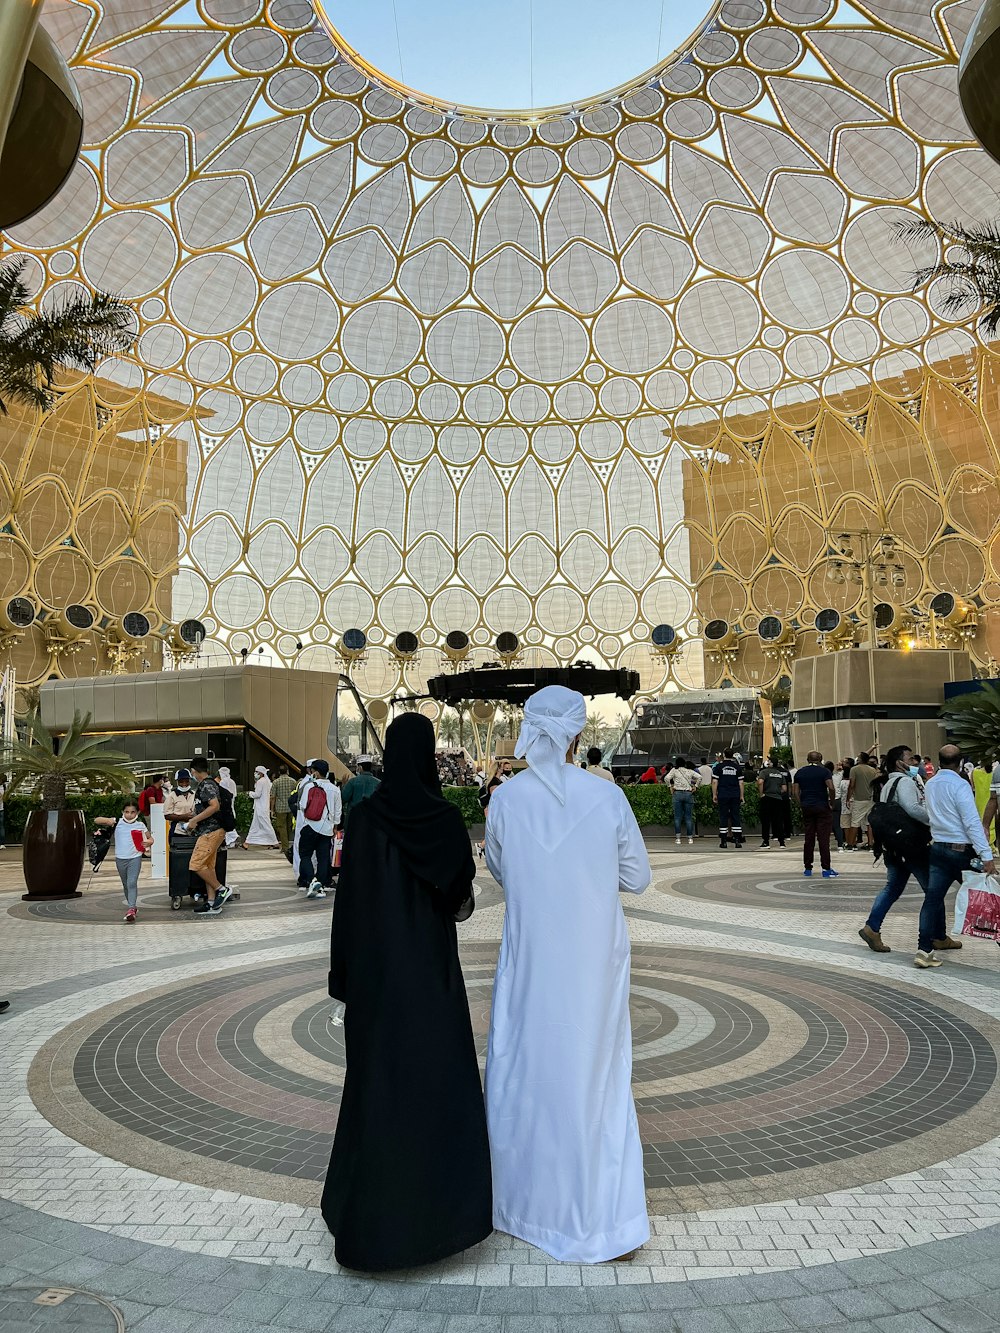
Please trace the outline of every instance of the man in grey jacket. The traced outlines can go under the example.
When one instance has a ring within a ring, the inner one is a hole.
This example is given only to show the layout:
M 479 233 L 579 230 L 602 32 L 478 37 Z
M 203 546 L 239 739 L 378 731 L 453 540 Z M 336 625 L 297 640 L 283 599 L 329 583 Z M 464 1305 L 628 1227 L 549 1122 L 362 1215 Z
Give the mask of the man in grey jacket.
M 883 856 L 887 871 L 887 882 L 877 896 L 865 925 L 857 932 L 873 952 L 887 953 L 892 951 L 881 939 L 881 928 L 885 917 L 902 894 L 912 874 L 925 894 L 928 885 L 929 861 L 927 847 L 915 848 L 912 855 L 905 857 L 884 847 Z M 879 793 L 879 801 L 895 800 L 907 814 L 923 825 L 930 824 L 923 783 L 911 749 L 903 744 L 890 748 L 886 756 L 885 765 L 888 776 Z

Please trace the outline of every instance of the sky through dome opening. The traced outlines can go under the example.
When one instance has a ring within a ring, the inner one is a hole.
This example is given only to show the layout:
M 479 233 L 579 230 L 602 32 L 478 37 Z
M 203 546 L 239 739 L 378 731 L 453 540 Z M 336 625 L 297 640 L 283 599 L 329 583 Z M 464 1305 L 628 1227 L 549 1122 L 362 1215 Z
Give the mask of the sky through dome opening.
M 464 0 L 316 0 L 327 21 L 359 56 L 391 79 L 441 102 L 490 109 L 544 108 L 587 100 L 635 79 L 683 45 L 704 22 L 708 11 L 685 0 L 630 0 L 624 5 L 608 5 L 605 0 L 483 0 L 472 6 Z

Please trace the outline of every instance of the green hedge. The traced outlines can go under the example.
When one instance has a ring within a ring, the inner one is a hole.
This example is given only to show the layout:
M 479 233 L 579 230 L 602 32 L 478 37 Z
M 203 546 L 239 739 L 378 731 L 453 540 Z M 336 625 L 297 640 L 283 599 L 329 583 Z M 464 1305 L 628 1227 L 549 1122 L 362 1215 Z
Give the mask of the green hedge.
M 669 788 L 662 784 L 627 785 L 623 788 L 640 826 L 659 825 L 673 826 L 672 796 Z M 482 823 L 482 813 L 478 798 L 478 788 L 445 787 L 443 794 L 461 810 L 467 826 Z M 703 786 L 695 792 L 695 817 L 699 828 L 718 829 L 718 813 L 712 802 L 710 786 Z M 755 782 L 745 785 L 743 812 L 744 828 L 759 829 L 759 798 Z M 793 829 L 801 829 L 801 812 L 793 802 L 792 811 Z
M 120 814 L 125 798 L 120 795 L 102 795 L 70 797 L 67 803 L 70 808 L 85 810 L 89 833 L 94 816 L 114 817 Z M 17 843 L 21 841 L 28 814 L 38 803 L 33 799 L 18 794 L 5 800 L 5 839 L 7 843 Z M 249 829 L 253 813 L 252 797 L 245 793 L 238 793 L 235 804 L 236 824 L 241 836 L 245 836 Z

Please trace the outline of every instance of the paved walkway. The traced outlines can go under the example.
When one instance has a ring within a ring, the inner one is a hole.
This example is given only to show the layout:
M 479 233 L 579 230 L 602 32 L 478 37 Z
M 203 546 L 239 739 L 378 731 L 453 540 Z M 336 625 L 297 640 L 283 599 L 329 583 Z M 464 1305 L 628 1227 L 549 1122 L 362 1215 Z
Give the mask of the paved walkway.
M 875 957 L 855 935 L 880 878 L 862 856 L 839 856 L 840 880 L 803 880 L 796 854 L 654 844 L 655 888 L 626 904 L 633 941 L 634 1077 L 654 1236 L 632 1265 L 564 1265 L 503 1234 L 435 1268 L 373 1280 L 339 1272 L 317 1205 L 343 1081 L 343 1044 L 324 994 L 330 904 L 304 902 L 277 854 L 240 854 L 241 900 L 212 921 L 169 912 L 163 888 L 144 885 L 138 925 L 128 928 L 107 868 L 81 900 L 39 909 L 20 902 L 16 850 L 0 854 L 0 911 L 6 911 L 0 966 L 12 1008 L 0 1022 L 0 1333 L 56 1325 L 166 1333 L 326 1329 L 384 1333 L 505 1333 L 837 1329 L 891 1333 L 1000 1330 L 1000 950 L 974 940 L 933 974 L 912 969 L 915 900 L 904 898 L 883 931 L 895 952 Z M 503 906 L 496 885 L 481 871 L 477 914 L 459 930 L 475 1030 L 483 1054 Z

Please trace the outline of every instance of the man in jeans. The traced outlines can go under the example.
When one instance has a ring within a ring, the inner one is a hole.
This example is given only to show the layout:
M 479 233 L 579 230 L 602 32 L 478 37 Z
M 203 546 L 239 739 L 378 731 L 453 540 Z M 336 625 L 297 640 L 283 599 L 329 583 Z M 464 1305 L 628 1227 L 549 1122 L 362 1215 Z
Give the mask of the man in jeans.
M 222 797 L 217 783 L 210 778 L 208 766 L 203 758 L 197 757 L 190 763 L 189 768 L 197 785 L 195 793 L 195 814 L 178 828 L 181 833 L 187 831 L 196 834 L 195 846 L 190 858 L 190 871 L 200 877 L 206 885 L 209 896 L 204 903 L 196 905 L 195 911 L 201 915 L 220 915 L 225 902 L 232 896 L 232 890 L 220 883 L 216 875 L 216 857 L 226 837 L 226 833 L 219 819 Z
M 934 947 L 961 948 L 960 942 L 950 940 L 947 933 L 945 909 L 946 895 L 952 884 L 961 881 L 963 872 L 970 867 L 974 855 L 979 857 L 987 874 L 996 875 L 997 867 L 977 809 L 973 788 L 961 773 L 962 756 L 959 747 L 949 744 L 939 751 L 939 771 L 926 783 L 925 794 L 931 833 L 929 876 L 918 925 L 918 948 L 913 964 L 920 969 L 939 967 L 943 961 L 934 954 Z
M 807 755 L 807 764 L 795 773 L 792 791 L 802 810 L 804 835 L 803 854 L 805 877 L 812 877 L 815 844 L 818 840 L 823 877 L 837 877 L 838 872 L 832 869 L 830 854 L 830 839 L 832 828 L 832 814 L 835 801 L 834 786 L 830 772 L 823 766 L 821 752 L 813 751 Z
M 301 823 L 299 838 L 299 864 L 298 887 L 306 890 L 306 898 L 325 898 L 332 885 L 332 854 L 334 833 L 341 820 L 342 802 L 339 789 L 328 780 L 329 766 L 325 760 L 317 759 L 312 761 L 309 778 L 302 786 L 299 798 L 299 819 Z M 312 868 L 315 857 L 315 874 Z

